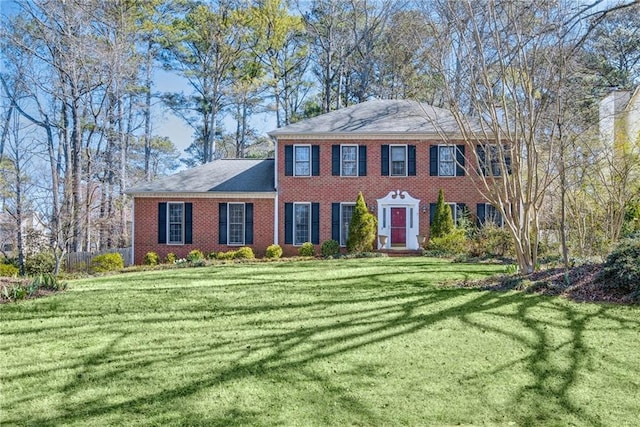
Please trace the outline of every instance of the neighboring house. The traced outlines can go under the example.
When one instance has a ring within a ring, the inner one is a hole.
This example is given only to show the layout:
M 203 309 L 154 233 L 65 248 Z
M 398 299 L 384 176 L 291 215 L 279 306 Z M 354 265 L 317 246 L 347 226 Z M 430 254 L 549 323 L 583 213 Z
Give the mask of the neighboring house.
M 250 245 L 259 256 L 269 244 L 276 243 L 282 246 L 285 254 L 296 254 L 299 246 L 308 241 L 316 245 L 332 238 L 345 247 L 349 224 L 358 193 L 362 192 L 370 210 L 378 219 L 378 249 L 419 250 L 428 232 L 439 190 L 443 189 L 455 218 L 468 211 L 482 223 L 487 217 L 500 222 L 495 209 L 484 201 L 475 184 L 477 161 L 465 146 L 456 122 L 448 111 L 411 101 L 370 101 L 303 121 L 274 131 L 269 134 L 276 142 L 275 160 L 220 160 L 132 189 L 128 193 L 134 197 L 134 241 L 135 263 L 141 263 L 146 252 L 155 250 L 162 258 L 170 251 L 183 258 L 191 250 L 214 251 L 231 250 L 236 246 Z M 482 158 L 480 168 L 491 174 L 490 153 Z
M 600 136 L 602 141 L 613 146 L 617 149 L 621 149 L 627 144 L 640 144 L 640 85 L 633 93 L 626 90 L 614 90 L 601 100 L 599 107 L 599 120 Z
M 23 237 L 24 249 L 27 251 L 39 246 L 47 241 L 47 227 L 36 212 L 27 212 L 22 215 L 21 229 Z M 17 225 L 16 220 L 13 215 L 7 212 L 0 212 L 0 252 L 7 253 L 11 253 L 17 250 Z

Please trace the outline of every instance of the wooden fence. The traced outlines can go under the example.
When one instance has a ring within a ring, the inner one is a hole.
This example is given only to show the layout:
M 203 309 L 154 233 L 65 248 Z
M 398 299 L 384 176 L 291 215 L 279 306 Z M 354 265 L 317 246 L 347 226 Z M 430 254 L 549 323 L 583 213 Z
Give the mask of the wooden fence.
M 67 254 L 65 261 L 65 265 L 66 271 L 89 271 L 92 258 L 98 255 L 109 253 L 120 253 L 124 260 L 124 266 L 131 266 L 132 247 L 127 248 L 113 248 L 95 252 L 76 252 Z

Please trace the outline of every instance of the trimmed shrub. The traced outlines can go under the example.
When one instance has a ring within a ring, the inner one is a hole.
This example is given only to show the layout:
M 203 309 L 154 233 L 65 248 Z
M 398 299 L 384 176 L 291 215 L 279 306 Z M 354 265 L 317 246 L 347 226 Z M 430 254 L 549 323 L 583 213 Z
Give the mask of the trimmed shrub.
M 213 251 L 213 252 L 208 253 L 207 257 L 209 260 L 213 260 L 217 259 L 217 252 Z
M 55 268 L 55 258 L 53 253 L 44 251 L 45 252 L 39 252 L 30 256 L 25 259 L 24 265 L 26 274 L 32 276 L 47 273 L 52 273 Z
M 350 224 L 347 243 L 347 250 L 349 253 L 360 252 L 368 252 L 373 250 L 373 245 L 376 237 L 377 227 L 377 218 L 369 212 L 365 203 L 362 193 L 360 192 L 357 199 Z
M 143 263 L 146 265 L 153 266 L 157 265 L 159 262 L 159 257 L 157 253 L 152 251 L 146 253 L 144 259 Z
M 434 237 L 429 240 L 427 248 L 429 252 L 433 251 L 435 253 L 446 255 L 457 255 L 466 252 L 467 248 L 467 243 L 465 235 L 465 230 L 461 229 L 454 229 L 446 235 L 439 237 Z
M 298 252 L 299 256 L 306 257 L 314 257 L 315 255 L 315 249 L 314 245 L 310 242 L 305 242 L 298 250 Z
M 251 247 L 242 247 L 237 250 L 236 250 L 234 255 L 234 259 L 255 259 L 255 256 Z
M 234 259 L 236 255 L 236 251 L 228 251 L 226 252 L 219 252 L 217 255 L 217 259 L 220 260 L 230 260 Z
M 281 258 L 282 256 L 283 251 L 281 247 L 277 244 L 273 244 L 269 246 L 268 246 L 266 250 L 265 255 L 266 258 L 277 259 Z
M 635 299 L 640 299 L 640 238 L 625 239 L 615 248 L 607 258 L 601 277 L 603 285 L 606 289 L 619 289 L 625 291 L 632 292 Z
M 512 238 L 508 231 L 491 223 L 485 223 L 479 230 L 472 243 L 472 247 L 470 251 L 472 256 L 481 257 L 504 257 L 513 254 L 514 246 Z
M 204 260 L 204 255 L 200 250 L 196 249 L 190 251 L 185 259 L 189 262 L 193 263 L 198 262 Z
M 94 273 L 99 273 L 119 270 L 124 268 L 124 261 L 121 254 L 117 253 L 106 253 L 93 257 L 91 264 L 91 271 Z
M 430 228 L 430 238 L 442 238 L 454 231 L 454 224 L 451 209 L 451 207 L 445 203 L 443 190 L 440 188 L 434 215 L 433 222 Z
M 339 243 L 335 240 L 328 240 L 324 242 L 323 242 L 321 246 L 321 253 L 323 257 L 329 257 L 334 256 L 340 253 L 340 247 Z
M 175 264 L 177 259 L 177 257 L 175 253 L 171 252 L 167 254 L 164 260 L 165 263 L 168 264 Z
M 0 277 L 16 277 L 19 273 L 19 269 L 16 267 L 10 264 L 0 264 Z

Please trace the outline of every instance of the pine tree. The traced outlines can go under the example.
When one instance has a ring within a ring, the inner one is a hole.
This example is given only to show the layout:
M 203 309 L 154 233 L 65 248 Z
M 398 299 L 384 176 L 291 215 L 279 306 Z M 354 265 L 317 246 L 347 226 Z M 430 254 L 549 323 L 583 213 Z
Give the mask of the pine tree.
M 361 192 L 360 191 L 354 209 L 349 228 L 349 233 L 347 241 L 347 250 L 351 253 L 372 251 L 376 235 L 377 223 L 377 219 L 368 210 Z
M 430 232 L 430 238 L 444 237 L 450 233 L 455 229 L 451 209 L 449 205 L 445 203 L 443 190 L 440 188 L 434 217 Z

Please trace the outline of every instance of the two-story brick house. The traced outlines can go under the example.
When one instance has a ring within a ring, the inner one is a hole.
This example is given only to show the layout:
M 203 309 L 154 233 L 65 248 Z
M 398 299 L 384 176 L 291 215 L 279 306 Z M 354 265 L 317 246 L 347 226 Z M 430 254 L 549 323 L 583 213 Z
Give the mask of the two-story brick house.
M 448 111 L 411 101 L 370 101 L 293 124 L 269 133 L 276 142 L 275 160 L 220 160 L 129 190 L 134 199 L 134 254 L 136 263 L 141 263 L 145 253 L 152 250 L 164 257 L 169 251 L 184 257 L 192 248 L 207 251 L 231 250 L 235 246 L 250 245 L 259 256 L 269 244 L 278 243 L 288 255 L 297 254 L 297 247 L 308 241 L 318 245 L 333 238 L 345 246 L 349 222 L 358 193 L 362 192 L 369 208 L 378 218 L 378 249 L 419 249 L 428 233 L 430 220 L 439 190 L 443 189 L 456 217 L 466 208 L 481 220 L 487 215 L 493 215 L 493 208 L 486 204 L 475 183 L 477 161 L 466 147 L 457 123 Z

